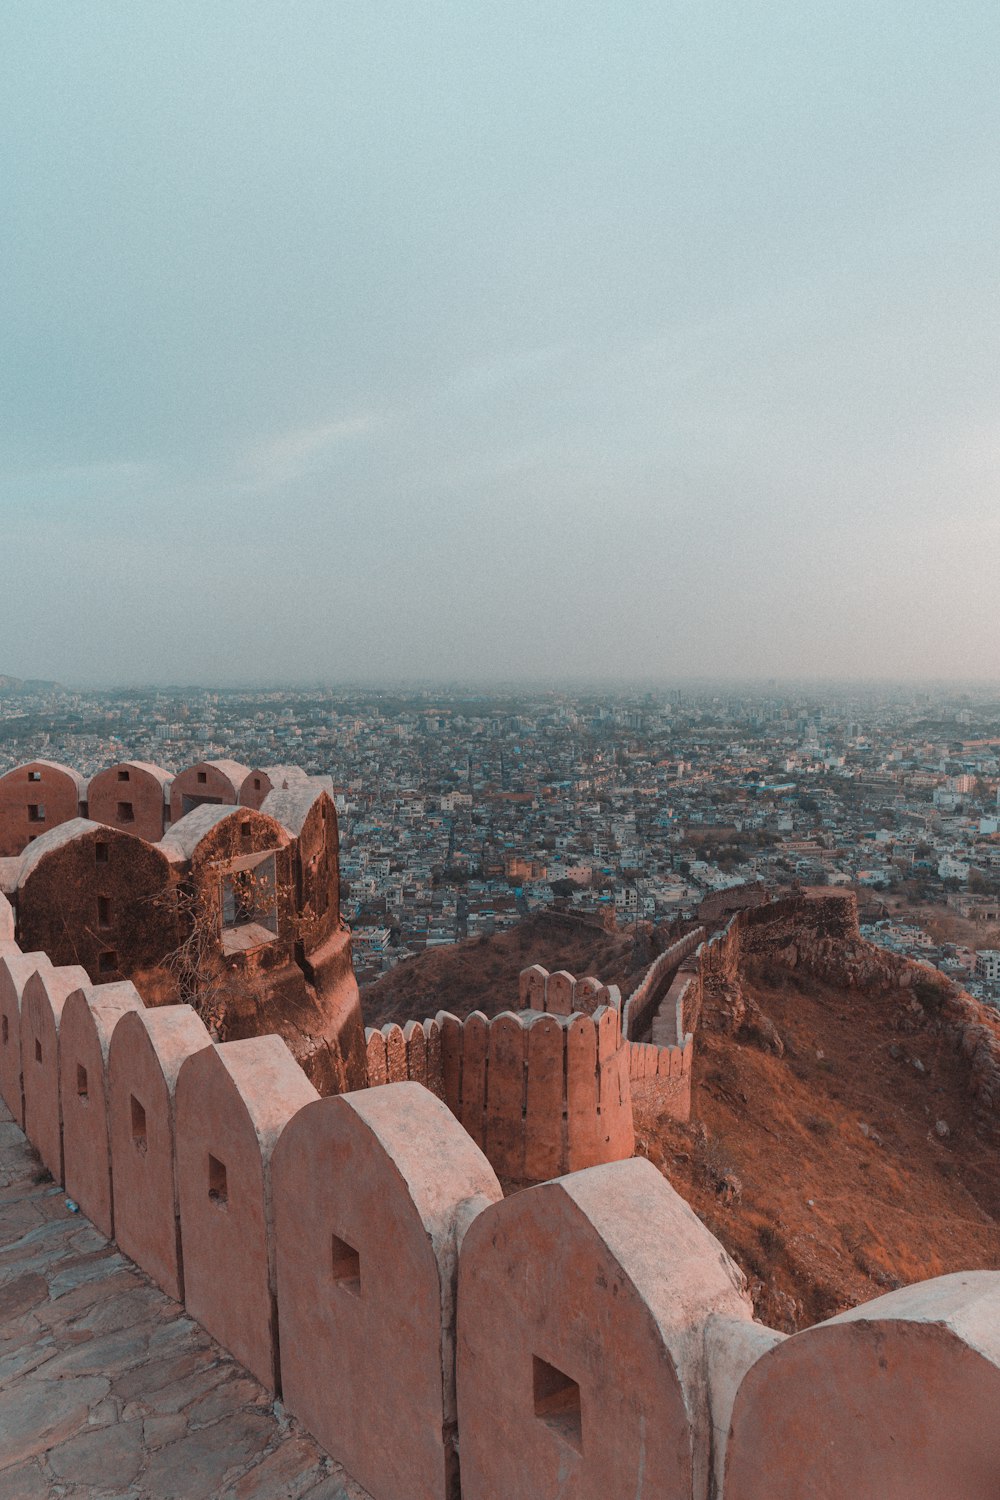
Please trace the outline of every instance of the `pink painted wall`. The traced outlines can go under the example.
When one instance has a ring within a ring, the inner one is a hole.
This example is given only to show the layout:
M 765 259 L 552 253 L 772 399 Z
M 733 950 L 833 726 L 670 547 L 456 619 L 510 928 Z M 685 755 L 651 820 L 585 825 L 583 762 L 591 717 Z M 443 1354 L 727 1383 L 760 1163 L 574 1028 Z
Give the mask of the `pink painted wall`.
M 109 1050 L 109 1102 L 116 1237 L 123 1251 L 136 1261 L 168 1295 L 182 1302 L 184 1287 L 175 1163 L 175 1097 L 177 1077 L 184 1060 L 212 1043 L 202 1020 L 189 1006 L 166 1006 L 124 1014 L 114 1030 Z
M 58 1036 L 63 1008 L 69 993 L 90 981 L 86 971 L 76 966 L 37 969 L 25 982 L 21 1005 L 21 1048 L 25 1130 L 55 1181 L 63 1181 L 62 1122 L 60 1102 Z
M 296 1112 L 319 1096 L 280 1038 L 267 1036 L 209 1047 L 187 1058 L 178 1072 L 176 1100 L 177 1181 L 181 1236 L 184 1249 L 184 1300 L 189 1312 L 269 1388 L 278 1390 L 277 1334 L 273 1248 L 270 1219 L 270 1157 L 283 1128 Z

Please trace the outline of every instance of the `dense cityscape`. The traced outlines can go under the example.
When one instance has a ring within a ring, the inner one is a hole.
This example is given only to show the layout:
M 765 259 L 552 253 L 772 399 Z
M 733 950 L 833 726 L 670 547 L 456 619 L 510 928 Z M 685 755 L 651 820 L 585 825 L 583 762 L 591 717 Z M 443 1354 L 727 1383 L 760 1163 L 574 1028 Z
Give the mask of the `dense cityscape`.
M 221 756 L 255 767 L 289 763 L 331 779 L 339 815 L 344 912 L 353 927 L 356 969 L 363 983 L 428 947 L 502 930 L 537 908 L 557 903 L 622 924 L 690 918 L 712 893 L 742 884 L 855 886 L 865 933 L 880 945 L 934 964 L 988 1002 L 1000 998 L 1000 699 L 984 690 L 718 688 L 711 685 L 636 692 L 315 689 L 79 691 L 3 678 L 0 688 L 0 773 L 36 755 L 73 765 L 86 776 L 127 757 L 172 770 Z

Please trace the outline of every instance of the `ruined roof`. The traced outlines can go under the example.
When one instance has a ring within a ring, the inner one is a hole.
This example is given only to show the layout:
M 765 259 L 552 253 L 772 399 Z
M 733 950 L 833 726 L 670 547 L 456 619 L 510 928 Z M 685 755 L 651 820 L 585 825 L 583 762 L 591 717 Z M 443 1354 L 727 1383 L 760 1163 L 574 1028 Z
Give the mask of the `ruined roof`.
M 3 773 L 4 777 L 12 776 L 31 767 L 42 767 L 64 773 L 76 784 L 81 801 L 86 798 L 87 780 L 74 768 L 61 763 L 41 758 L 36 758 L 13 768 Z
M 298 837 L 309 813 L 318 798 L 327 793 L 326 778 L 306 778 L 305 783 L 283 788 L 276 787 L 264 799 L 260 811 L 273 818 L 293 836 Z
M 251 809 L 228 804 L 204 803 L 195 808 L 171 826 L 167 834 L 157 845 L 169 859 L 190 859 L 202 838 L 218 824 L 227 818 L 237 816 L 245 818 L 251 815 Z
M 19 887 L 47 854 L 85 835 L 98 830 L 106 829 L 107 825 L 88 819 L 79 817 L 66 821 L 34 839 L 26 848 L 21 856 L 17 883 Z

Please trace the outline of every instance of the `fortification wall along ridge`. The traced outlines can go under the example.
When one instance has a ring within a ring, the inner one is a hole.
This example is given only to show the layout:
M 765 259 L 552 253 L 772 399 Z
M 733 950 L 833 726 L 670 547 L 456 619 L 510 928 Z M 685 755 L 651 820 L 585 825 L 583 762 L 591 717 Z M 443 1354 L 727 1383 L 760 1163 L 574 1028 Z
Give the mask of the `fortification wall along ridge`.
M 85 974 L 11 951 L 0 956 L 0 992 L 19 1023 L 0 1033 L 1 1076 L 17 1104 L 24 1088 L 29 1133 L 57 1169 L 87 1146 L 123 1250 L 221 1337 L 379 1500 L 458 1500 L 554 1500 L 838 1500 L 868 1494 L 887 1500 L 996 1500 L 1000 1477 L 1000 1273 L 962 1273 L 906 1288 L 787 1338 L 754 1322 L 742 1272 L 651 1164 L 635 1159 L 586 1168 L 504 1198 L 489 1162 L 443 1101 L 414 1081 L 321 1100 L 277 1037 L 216 1046 L 187 1006 L 145 1011 L 137 994 L 119 985 L 115 1019 Z M 87 1087 L 108 1102 L 105 1129 L 69 1106 L 83 1055 Z M 47 1081 L 32 1078 L 40 1039 Z
M 667 995 L 678 971 L 687 958 L 696 951 L 706 935 L 704 927 L 697 927 L 669 947 L 653 961 L 637 987 L 629 996 L 625 1004 L 623 1018 L 623 1034 L 631 1040 L 641 1042 L 649 1039 L 657 1012 Z M 683 1040 L 683 1028 L 674 1037 L 675 1042 Z
M 503 1012 L 489 1019 L 479 1011 L 462 1020 L 445 1011 L 430 1019 L 366 1029 L 366 1074 L 369 1087 L 407 1080 L 423 1083 L 448 1105 L 506 1183 L 537 1182 L 558 1174 L 629 1157 L 635 1152 L 631 1101 L 636 1090 L 655 1091 L 659 1107 L 669 1118 L 690 1119 L 693 1037 L 675 1025 L 668 1040 L 632 1041 L 624 1033 L 622 1000 L 617 986 L 533 964 L 519 975 L 519 1012 Z M 666 991 L 672 1012 L 683 1021 L 683 1003 L 670 987 L 672 978 L 700 941 L 700 929 L 661 954 L 640 987 L 640 1004 L 632 1014 L 644 1017 Z
M 777 899 L 736 913 L 722 929 L 698 946 L 683 1000 L 684 1024 L 696 1032 L 706 999 L 711 998 L 734 1032 L 751 1019 L 741 977 L 749 964 L 764 963 L 816 976 L 826 982 L 875 993 L 896 991 L 898 999 L 915 1008 L 968 1063 L 968 1088 L 977 1108 L 991 1115 L 1000 1113 L 1000 1017 L 931 965 L 888 952 L 860 937 L 855 893 L 817 888 Z

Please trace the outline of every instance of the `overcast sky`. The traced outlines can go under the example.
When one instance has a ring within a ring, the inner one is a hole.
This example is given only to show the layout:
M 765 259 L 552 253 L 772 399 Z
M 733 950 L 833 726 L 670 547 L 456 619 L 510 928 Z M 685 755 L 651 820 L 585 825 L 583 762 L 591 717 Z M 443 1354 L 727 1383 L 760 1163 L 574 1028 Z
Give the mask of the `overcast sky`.
M 781 675 L 1000 677 L 1000 88 L 1000 9 L 995 0 L 730 0 L 384 0 L 7 3 L 0 18 L 0 559 L 0 672 L 104 683 Z

